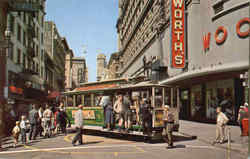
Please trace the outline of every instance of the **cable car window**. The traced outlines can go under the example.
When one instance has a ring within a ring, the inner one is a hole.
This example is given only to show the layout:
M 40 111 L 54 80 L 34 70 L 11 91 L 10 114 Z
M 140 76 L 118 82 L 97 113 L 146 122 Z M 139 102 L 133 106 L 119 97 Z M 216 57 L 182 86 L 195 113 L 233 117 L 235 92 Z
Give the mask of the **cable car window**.
M 162 107 L 163 101 L 163 97 L 162 90 L 164 89 L 160 88 L 156 88 L 155 91 L 155 107 Z

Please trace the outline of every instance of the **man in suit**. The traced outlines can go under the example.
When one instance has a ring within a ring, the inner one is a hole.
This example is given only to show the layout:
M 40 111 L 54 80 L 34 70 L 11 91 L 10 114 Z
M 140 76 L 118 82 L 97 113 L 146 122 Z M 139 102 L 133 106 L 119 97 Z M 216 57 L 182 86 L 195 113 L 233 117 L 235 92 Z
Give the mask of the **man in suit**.
M 78 108 L 79 108 L 77 112 L 75 114 L 75 122 L 76 130 L 76 134 L 72 141 L 72 145 L 75 146 L 77 146 L 74 144 L 78 141 L 80 146 L 81 145 L 83 144 L 82 138 L 83 128 L 83 114 L 82 110 L 83 106 L 81 105 L 79 105 Z
M 163 118 L 165 127 L 165 131 L 163 133 L 163 138 L 166 142 L 167 144 L 168 142 L 168 147 L 166 148 L 171 148 L 175 147 L 173 145 L 173 134 L 172 136 L 174 125 L 174 116 L 172 112 L 170 111 L 170 107 L 167 105 L 165 105 L 164 115 Z
M 37 110 L 37 106 L 36 105 L 32 105 L 32 109 L 29 113 L 29 117 L 30 123 L 31 128 L 30 129 L 29 140 L 33 140 L 31 139 L 35 140 L 37 135 L 37 131 L 38 121 L 39 115 Z

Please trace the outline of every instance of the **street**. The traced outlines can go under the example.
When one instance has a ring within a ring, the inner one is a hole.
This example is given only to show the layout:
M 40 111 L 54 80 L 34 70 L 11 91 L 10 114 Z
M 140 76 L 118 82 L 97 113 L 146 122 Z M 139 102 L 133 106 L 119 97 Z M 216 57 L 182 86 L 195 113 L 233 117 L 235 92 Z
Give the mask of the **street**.
M 70 159 L 72 158 L 77 159 L 84 158 L 88 159 L 99 158 L 104 158 L 110 159 L 114 158 L 127 159 L 136 159 L 141 158 L 145 159 L 158 158 L 176 158 L 193 159 L 197 158 L 218 159 L 228 159 L 228 153 L 232 159 L 245 159 L 247 155 L 247 151 L 243 152 L 239 151 L 235 148 L 229 153 L 226 148 L 227 144 L 213 146 L 201 138 L 198 134 L 204 135 L 204 132 L 210 132 L 202 130 L 203 133 L 195 132 L 197 135 L 197 139 L 189 140 L 183 138 L 175 142 L 175 148 L 171 149 L 166 149 L 166 144 L 162 142 L 154 143 L 146 143 L 142 141 L 133 141 L 127 138 L 121 138 L 123 139 L 107 137 L 103 135 L 94 136 L 90 135 L 84 135 L 83 138 L 84 144 L 80 146 L 73 147 L 71 143 L 74 133 L 71 133 L 66 136 L 62 135 L 58 135 L 54 137 L 47 139 L 38 138 L 38 140 L 30 142 L 26 147 L 21 145 L 14 149 L 12 146 L 13 141 L 9 139 L 5 141 L 4 151 L 0 152 L 0 159 L 28 159 L 26 158 L 34 159 L 53 159 L 57 158 L 64 159 Z M 202 127 L 198 124 L 192 122 L 193 127 L 196 125 Z M 213 125 L 206 124 L 202 124 L 208 127 Z M 189 123 L 183 120 L 187 127 Z M 180 131 L 184 131 L 185 127 L 184 125 L 182 130 Z M 236 128 L 238 127 L 232 127 L 232 129 Z

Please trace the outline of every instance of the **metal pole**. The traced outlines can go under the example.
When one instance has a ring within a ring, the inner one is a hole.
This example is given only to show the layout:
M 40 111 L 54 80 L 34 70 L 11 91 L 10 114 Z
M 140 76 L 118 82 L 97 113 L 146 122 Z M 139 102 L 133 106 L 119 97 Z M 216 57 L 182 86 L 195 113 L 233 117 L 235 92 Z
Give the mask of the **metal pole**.
M 6 94 L 6 62 L 6 52 L 5 46 L 0 46 L 0 70 L 1 74 L 0 79 L 0 150 L 2 147 L 2 139 L 4 135 L 4 122 L 3 124 L 4 116 L 4 112 L 6 101 L 5 97 L 4 97 Z M 3 27 L 1 28 L 0 29 L 0 33 L 1 35 L 5 35 L 5 26 L 7 26 L 7 10 L 8 6 L 6 2 L 0 2 L 0 14 L 4 13 L 3 14 L 3 18 L 1 22 Z M 4 38 L 0 38 L 1 42 L 2 41 L 6 40 Z M 4 43 L 3 45 L 5 45 Z
M 249 51 L 249 56 L 248 65 L 249 69 L 248 67 L 248 99 L 249 97 L 248 102 L 248 110 L 250 107 L 250 90 L 249 92 L 250 88 L 249 90 L 250 86 L 250 53 Z M 250 156 L 250 139 L 248 136 L 248 156 Z M 248 122 L 248 130 L 250 130 L 250 122 Z M 250 40 L 248 40 L 249 42 L 249 46 L 248 46 L 250 49 Z M 250 14 L 250 7 L 248 7 L 249 9 L 249 16 Z M 249 115 L 250 117 L 250 111 L 248 111 Z M 250 1 L 249 4 L 250 6 Z
M 228 127 L 228 139 L 227 152 L 227 159 L 231 159 L 231 136 L 230 127 Z

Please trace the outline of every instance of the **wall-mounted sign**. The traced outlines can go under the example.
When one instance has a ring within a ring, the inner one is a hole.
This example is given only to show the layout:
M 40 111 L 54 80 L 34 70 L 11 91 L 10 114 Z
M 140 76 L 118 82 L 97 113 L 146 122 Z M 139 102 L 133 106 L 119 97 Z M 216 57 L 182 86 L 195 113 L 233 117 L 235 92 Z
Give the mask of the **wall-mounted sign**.
M 235 28 L 236 33 L 239 38 L 247 38 L 249 36 L 250 32 L 250 18 L 246 17 L 241 19 L 236 23 Z M 218 26 L 214 34 L 214 38 L 217 45 L 222 45 L 226 40 L 228 36 L 228 32 L 226 27 L 222 26 Z M 206 51 L 210 46 L 210 37 L 211 33 L 210 32 L 203 36 L 203 43 L 204 51 Z M 243 27 L 246 25 L 248 25 L 248 27 Z
M 41 7 L 39 3 L 22 2 L 21 2 L 14 2 L 16 3 L 12 3 L 11 6 L 11 10 L 14 11 L 29 12 L 38 12 Z
M 185 1 L 183 0 L 171 0 L 171 61 L 172 67 L 177 68 L 184 68 L 185 66 L 185 53 L 184 32 L 184 20 L 185 14 L 184 16 Z

